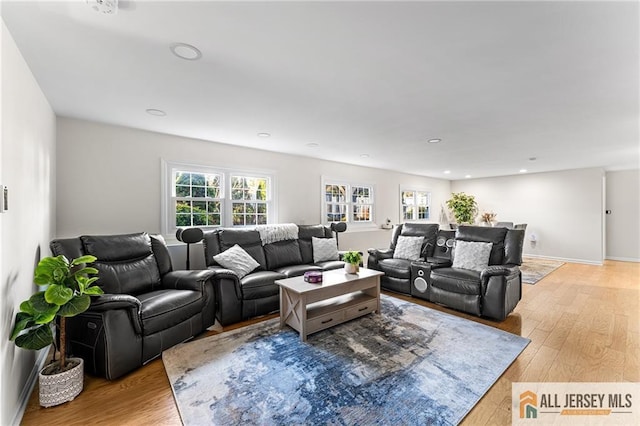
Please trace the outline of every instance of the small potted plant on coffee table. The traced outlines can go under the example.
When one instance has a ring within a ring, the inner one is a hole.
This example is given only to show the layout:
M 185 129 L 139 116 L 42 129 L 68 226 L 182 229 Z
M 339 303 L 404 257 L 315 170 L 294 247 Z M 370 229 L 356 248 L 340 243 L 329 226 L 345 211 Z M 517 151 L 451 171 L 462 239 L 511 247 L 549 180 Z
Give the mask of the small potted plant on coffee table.
M 362 260 L 362 256 L 360 252 L 356 251 L 348 251 L 343 254 L 342 260 L 345 262 L 345 272 L 349 274 L 353 274 L 358 273 L 360 264 Z
M 59 348 L 59 359 L 53 361 L 42 369 L 39 375 L 39 389 L 40 405 L 47 407 L 61 404 L 74 399 L 82 390 L 84 377 L 82 358 L 66 358 L 66 318 L 75 316 L 87 310 L 91 304 L 90 296 L 103 294 L 103 289 L 93 284 L 99 277 L 88 277 L 97 274 L 99 270 L 85 265 L 96 261 L 96 257 L 88 255 L 77 258 L 71 261 L 61 255 L 56 257 L 44 257 L 35 268 L 34 281 L 37 285 L 46 287 L 20 304 L 20 311 L 16 314 L 14 327 L 10 338 L 17 346 L 25 349 L 40 350 L 56 343 L 51 327 L 59 318 Z

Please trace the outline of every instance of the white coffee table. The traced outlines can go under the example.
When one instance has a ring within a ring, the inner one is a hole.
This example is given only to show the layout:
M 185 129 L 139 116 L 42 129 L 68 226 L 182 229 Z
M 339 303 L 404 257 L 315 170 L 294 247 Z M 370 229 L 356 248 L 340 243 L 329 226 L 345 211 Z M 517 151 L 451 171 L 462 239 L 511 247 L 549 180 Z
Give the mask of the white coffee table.
M 360 268 L 359 274 L 347 274 L 341 269 L 323 272 L 323 282 L 315 284 L 306 282 L 302 276 L 274 281 L 280 286 L 280 326 L 283 327 L 287 324 L 300 333 L 301 340 L 306 341 L 308 335 L 372 312 L 380 313 L 380 276 L 385 274 L 379 271 L 364 268 Z

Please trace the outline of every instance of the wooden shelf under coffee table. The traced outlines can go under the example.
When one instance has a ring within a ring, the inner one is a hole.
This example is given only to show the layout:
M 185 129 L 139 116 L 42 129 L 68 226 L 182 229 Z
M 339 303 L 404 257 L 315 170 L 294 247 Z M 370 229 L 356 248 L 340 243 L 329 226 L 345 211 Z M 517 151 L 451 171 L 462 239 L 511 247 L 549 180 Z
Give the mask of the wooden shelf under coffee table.
M 300 333 L 301 340 L 306 341 L 308 335 L 372 312 L 380 313 L 380 276 L 384 274 L 379 271 L 364 268 L 360 268 L 359 274 L 347 274 L 341 269 L 323 272 L 323 283 L 307 283 L 302 276 L 274 281 L 280 286 L 280 326 L 283 327 L 287 324 Z

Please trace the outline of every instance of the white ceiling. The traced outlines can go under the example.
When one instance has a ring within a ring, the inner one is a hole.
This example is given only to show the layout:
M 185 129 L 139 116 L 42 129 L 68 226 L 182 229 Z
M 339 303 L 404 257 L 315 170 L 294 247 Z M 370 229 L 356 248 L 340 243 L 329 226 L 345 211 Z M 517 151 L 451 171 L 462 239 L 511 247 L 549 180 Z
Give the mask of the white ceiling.
M 116 16 L 94 13 L 84 0 L 62 1 L 2 1 L 0 13 L 56 114 L 201 139 L 449 179 L 517 174 L 523 168 L 533 172 L 589 167 L 612 169 L 638 168 L 640 163 L 639 112 L 639 2 L 488 2 L 432 1 L 414 2 L 312 2 L 122 1 Z M 168 47 L 177 41 L 197 46 L 204 56 L 198 61 L 179 60 Z M 165 110 L 166 117 L 153 117 L 144 111 L 150 108 Z M 429 138 L 442 138 L 439 144 L 426 144 Z M 270 132 L 271 138 L 258 138 L 258 132 Z

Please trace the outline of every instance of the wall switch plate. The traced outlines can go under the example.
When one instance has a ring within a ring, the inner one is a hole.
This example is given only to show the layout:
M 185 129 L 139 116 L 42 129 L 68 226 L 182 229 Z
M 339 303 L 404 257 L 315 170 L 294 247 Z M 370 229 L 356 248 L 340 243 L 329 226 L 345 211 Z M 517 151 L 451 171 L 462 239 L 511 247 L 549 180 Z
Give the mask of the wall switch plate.
M 8 210 L 8 188 L 4 185 L 0 185 L 0 213 L 3 213 Z

